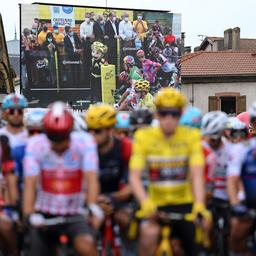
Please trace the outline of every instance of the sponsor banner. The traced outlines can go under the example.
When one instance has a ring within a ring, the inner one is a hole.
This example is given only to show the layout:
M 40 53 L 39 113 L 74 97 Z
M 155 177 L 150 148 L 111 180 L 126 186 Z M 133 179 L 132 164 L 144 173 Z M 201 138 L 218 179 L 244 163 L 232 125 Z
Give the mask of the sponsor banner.
M 116 89 L 115 72 L 115 65 L 101 65 L 101 74 L 102 92 L 102 102 L 112 104 L 114 103 L 114 99 L 112 95 L 112 90 L 114 90 Z
M 57 25 L 60 27 L 65 27 L 65 25 L 69 25 L 72 27 L 76 26 L 75 25 L 75 22 L 74 7 L 68 6 L 51 6 L 51 22 L 52 26 Z

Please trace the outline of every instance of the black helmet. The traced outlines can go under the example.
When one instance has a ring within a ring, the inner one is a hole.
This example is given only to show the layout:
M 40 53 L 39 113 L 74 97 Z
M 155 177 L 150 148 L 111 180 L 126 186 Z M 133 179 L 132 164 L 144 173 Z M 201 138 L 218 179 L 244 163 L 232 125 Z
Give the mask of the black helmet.
M 130 114 L 130 125 L 150 125 L 152 121 L 153 117 L 153 114 L 147 109 L 140 109 L 135 111 Z

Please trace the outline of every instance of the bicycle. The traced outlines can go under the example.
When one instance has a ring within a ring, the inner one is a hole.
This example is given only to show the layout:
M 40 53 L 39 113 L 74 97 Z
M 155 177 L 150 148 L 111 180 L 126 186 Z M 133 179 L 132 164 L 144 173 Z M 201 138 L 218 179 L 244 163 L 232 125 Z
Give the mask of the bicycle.
M 194 220 L 191 214 L 173 213 L 168 213 L 159 211 L 156 216 L 156 218 L 161 227 L 161 238 L 156 254 L 156 256 L 173 256 L 173 249 L 170 240 L 172 233 L 172 229 L 171 224 L 175 221 L 187 221 L 191 222 Z M 140 212 L 141 211 L 137 211 L 134 215 L 134 219 L 131 224 L 128 233 L 130 235 L 130 239 L 135 239 L 136 237 L 137 230 L 138 224 L 142 218 L 141 219 Z
M 228 243 L 229 223 L 229 203 L 221 200 L 214 200 L 213 203 L 213 215 L 214 220 L 213 239 L 213 243 L 214 253 L 219 256 L 227 256 L 229 251 L 228 247 Z
M 32 217 L 30 220 L 30 224 L 35 227 L 43 227 L 60 226 L 64 224 L 69 224 L 78 223 L 82 221 L 84 221 L 85 217 L 89 215 L 89 212 L 86 211 L 83 215 L 71 216 L 60 216 L 48 219 L 44 218 L 42 214 L 38 219 L 38 216 Z M 74 256 L 76 255 L 71 242 L 67 234 L 60 229 L 61 232 L 58 236 L 58 240 L 57 245 L 56 245 L 54 250 L 55 256 Z

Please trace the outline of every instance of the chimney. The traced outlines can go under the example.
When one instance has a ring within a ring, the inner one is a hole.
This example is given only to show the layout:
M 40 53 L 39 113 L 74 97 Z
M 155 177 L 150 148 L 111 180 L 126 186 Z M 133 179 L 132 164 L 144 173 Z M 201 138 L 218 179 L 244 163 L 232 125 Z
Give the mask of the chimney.
M 232 29 L 228 29 L 224 31 L 224 50 L 232 49 Z
M 232 50 L 240 50 L 240 29 L 239 27 L 235 27 L 232 31 Z

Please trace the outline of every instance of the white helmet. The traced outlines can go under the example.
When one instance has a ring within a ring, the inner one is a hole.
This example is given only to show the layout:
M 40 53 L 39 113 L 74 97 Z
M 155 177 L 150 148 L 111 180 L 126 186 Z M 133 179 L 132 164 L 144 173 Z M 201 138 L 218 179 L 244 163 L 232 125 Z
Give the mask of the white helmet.
M 77 112 L 73 112 L 74 124 L 73 130 L 76 131 L 85 131 L 87 130 L 87 126 L 83 117 L 82 114 L 81 114 Z
M 27 114 L 25 117 L 25 124 L 28 129 L 37 129 L 42 130 L 43 128 L 43 119 L 46 112 L 42 109 L 35 109 L 28 113 Z
M 237 130 L 241 130 L 246 129 L 246 124 L 238 119 L 237 117 L 230 117 L 228 118 L 227 127 L 226 125 L 227 129 Z
M 203 116 L 202 121 L 201 127 L 201 131 L 203 135 L 218 135 L 218 134 L 226 129 L 226 125 L 228 120 L 227 114 L 221 111 L 214 111 L 207 113 Z
M 253 103 L 250 108 L 249 110 L 249 114 L 251 118 L 256 118 L 256 102 L 253 102 Z

